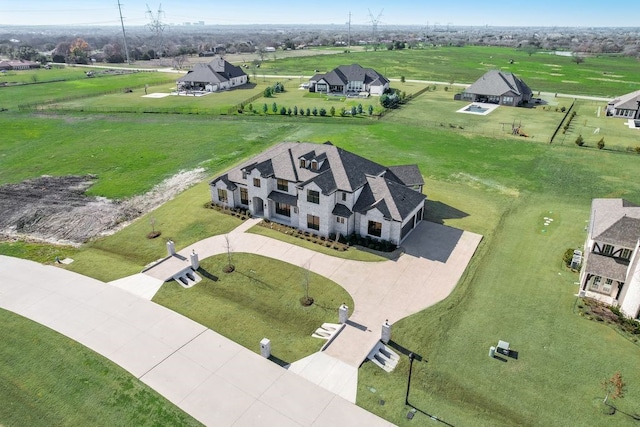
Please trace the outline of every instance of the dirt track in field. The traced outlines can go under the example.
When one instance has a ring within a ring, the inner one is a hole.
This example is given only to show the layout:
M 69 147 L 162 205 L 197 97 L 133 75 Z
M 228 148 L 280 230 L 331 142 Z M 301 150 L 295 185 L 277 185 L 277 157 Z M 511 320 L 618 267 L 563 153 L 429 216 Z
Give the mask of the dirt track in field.
M 206 175 L 203 168 L 189 171 L 182 171 L 159 184 L 147 193 L 120 201 L 116 201 L 101 197 L 86 196 L 86 191 L 96 180 L 96 176 L 44 176 L 19 183 L 0 186 L 0 240 L 8 240 L 21 239 L 63 244 L 79 245 L 95 237 L 107 235 L 119 230 L 131 221 L 171 199 L 187 188 L 205 179 Z

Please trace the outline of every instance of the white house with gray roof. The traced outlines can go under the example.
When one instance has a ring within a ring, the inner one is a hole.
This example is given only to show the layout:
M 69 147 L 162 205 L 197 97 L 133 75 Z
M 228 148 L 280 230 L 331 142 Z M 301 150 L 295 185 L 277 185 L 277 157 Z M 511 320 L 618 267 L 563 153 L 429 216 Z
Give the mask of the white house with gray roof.
M 638 90 L 616 98 L 610 101 L 607 106 L 607 116 L 617 117 L 631 119 L 636 119 L 640 118 L 640 90 Z
M 490 70 L 470 86 L 461 94 L 456 95 L 456 98 L 473 102 L 481 102 L 512 106 L 519 106 L 530 101 L 532 96 L 532 91 L 522 80 L 512 73 L 499 70 Z
M 330 94 L 353 95 L 381 95 L 389 89 L 389 80 L 373 69 L 369 68 L 364 68 L 357 64 L 350 65 L 342 65 L 325 74 L 317 74 L 310 79 L 309 84 L 309 91 Z
M 425 197 L 422 191 L 424 182 L 417 165 L 407 165 L 388 168 L 328 143 L 321 144 L 294 142 L 285 142 L 277 145 L 236 168 L 210 182 L 211 196 L 214 203 L 228 207 L 248 209 L 252 215 L 264 218 L 323 236 L 357 234 L 387 241 L 399 245 L 423 218 Z
M 235 66 L 218 56 L 207 64 L 201 63 L 195 64 L 193 70 L 189 71 L 186 75 L 177 80 L 177 87 L 178 91 L 193 91 L 214 92 L 222 90 L 234 88 L 248 83 L 248 77 L 241 67 Z
M 584 249 L 584 259 L 581 270 L 580 279 L 580 294 L 603 302 L 609 305 L 619 306 L 621 311 L 626 315 L 639 320 L 640 312 L 640 206 L 635 205 L 623 199 L 594 199 L 592 203 L 591 216 L 587 237 Z

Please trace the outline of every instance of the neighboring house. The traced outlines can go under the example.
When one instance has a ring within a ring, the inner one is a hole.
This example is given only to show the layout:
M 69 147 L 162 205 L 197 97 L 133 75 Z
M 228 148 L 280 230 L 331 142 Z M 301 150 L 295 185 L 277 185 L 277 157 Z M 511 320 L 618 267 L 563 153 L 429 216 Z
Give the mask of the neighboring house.
M 371 68 L 364 68 L 356 64 L 345 66 L 340 66 L 325 74 L 317 74 L 310 79 L 309 84 L 309 91 L 330 94 L 355 95 L 365 94 L 372 95 L 381 95 L 389 89 L 389 80 Z
M 626 315 L 639 320 L 640 302 L 640 206 L 635 205 L 623 199 L 594 199 L 592 203 L 591 217 L 585 246 L 584 261 L 581 268 L 580 281 L 580 294 L 589 297 L 594 298 L 610 305 L 619 306 L 621 311 Z
M 0 70 L 27 70 L 36 68 L 40 68 L 40 63 L 32 61 L 24 60 L 9 60 L 7 61 L 0 61 Z
M 417 165 L 396 166 L 388 168 L 335 146 L 328 142 L 324 144 L 286 142 L 277 145 L 210 182 L 211 196 L 214 203 L 228 207 L 248 209 L 253 215 L 324 236 L 357 234 L 387 241 L 399 245 L 424 216 L 424 204 L 426 196 L 422 194 L 423 180 Z
M 631 119 L 636 119 L 640 118 L 640 90 L 639 90 L 614 99 L 607 104 L 607 116 L 617 117 Z
M 490 70 L 470 86 L 461 94 L 456 94 L 455 99 L 459 99 L 474 102 L 481 102 L 512 106 L 518 106 L 530 102 L 532 95 L 532 91 L 524 82 L 512 73 L 495 70 Z
M 178 91 L 190 90 L 197 91 L 213 92 L 228 89 L 246 84 L 248 80 L 246 73 L 240 67 L 232 65 L 221 57 L 217 57 L 207 64 L 197 63 L 191 71 L 177 81 L 177 85 Z

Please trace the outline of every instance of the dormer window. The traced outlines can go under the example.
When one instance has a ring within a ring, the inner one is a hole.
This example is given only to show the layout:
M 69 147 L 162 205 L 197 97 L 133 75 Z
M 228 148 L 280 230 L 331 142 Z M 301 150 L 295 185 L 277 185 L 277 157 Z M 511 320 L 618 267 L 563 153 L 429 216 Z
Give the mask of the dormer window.
M 312 160 L 311 163 L 311 170 L 315 171 L 318 170 L 318 162 L 316 160 Z
M 306 168 L 306 160 L 304 159 L 300 159 L 300 168 Z

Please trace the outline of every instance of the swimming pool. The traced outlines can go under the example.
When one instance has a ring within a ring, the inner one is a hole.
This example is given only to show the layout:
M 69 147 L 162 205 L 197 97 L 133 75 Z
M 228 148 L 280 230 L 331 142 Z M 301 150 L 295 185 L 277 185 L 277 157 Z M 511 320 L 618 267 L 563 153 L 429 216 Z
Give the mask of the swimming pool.
M 465 108 L 464 111 L 476 113 L 484 113 L 490 109 L 488 108 L 473 104 L 472 104 Z

